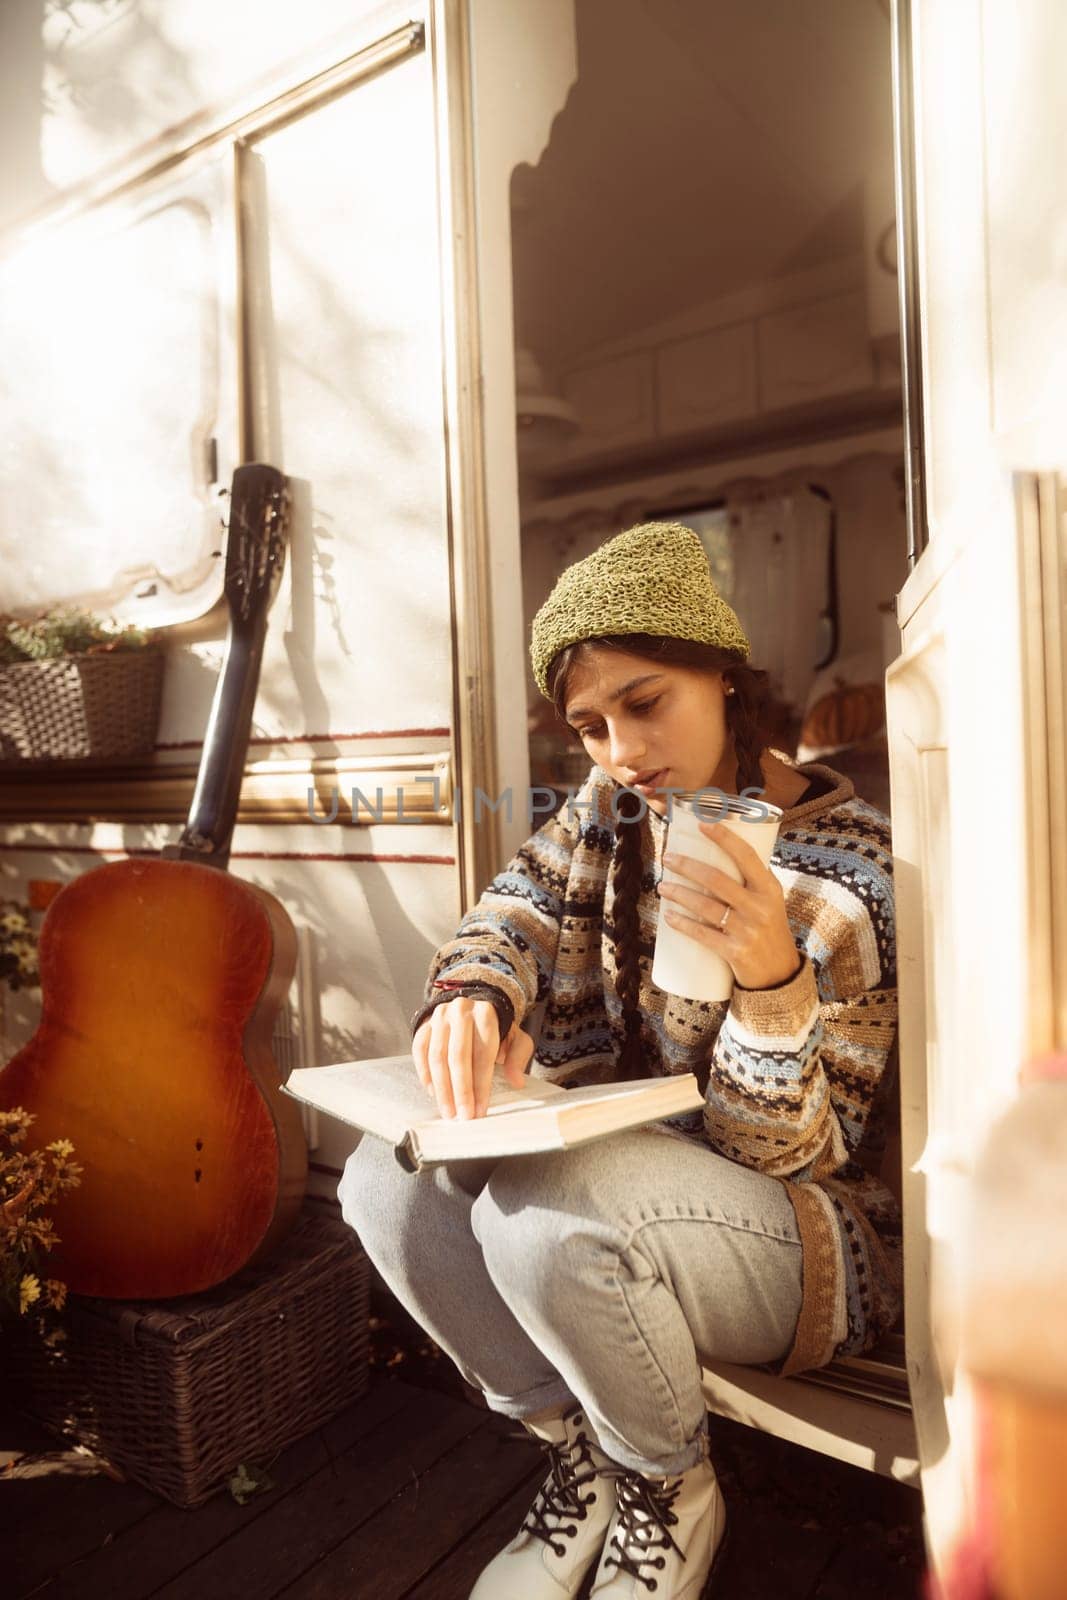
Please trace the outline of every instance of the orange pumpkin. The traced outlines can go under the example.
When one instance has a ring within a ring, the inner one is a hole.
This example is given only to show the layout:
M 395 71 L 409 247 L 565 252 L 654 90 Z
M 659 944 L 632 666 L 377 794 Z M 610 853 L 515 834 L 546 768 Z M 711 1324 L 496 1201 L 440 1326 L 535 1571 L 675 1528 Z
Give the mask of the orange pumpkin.
M 849 684 L 839 677 L 836 688 L 816 701 L 806 715 L 801 734 L 801 742 L 815 748 L 849 746 L 880 732 L 885 720 L 884 687 L 878 683 Z

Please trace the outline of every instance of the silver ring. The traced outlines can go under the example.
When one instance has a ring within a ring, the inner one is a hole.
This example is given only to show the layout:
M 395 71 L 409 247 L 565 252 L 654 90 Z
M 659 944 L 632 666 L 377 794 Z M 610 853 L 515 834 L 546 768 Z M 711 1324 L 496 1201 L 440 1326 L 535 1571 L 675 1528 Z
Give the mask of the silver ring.
M 728 905 L 718 926 L 718 931 L 722 932 L 725 931 L 727 919 L 731 913 L 732 908 Z

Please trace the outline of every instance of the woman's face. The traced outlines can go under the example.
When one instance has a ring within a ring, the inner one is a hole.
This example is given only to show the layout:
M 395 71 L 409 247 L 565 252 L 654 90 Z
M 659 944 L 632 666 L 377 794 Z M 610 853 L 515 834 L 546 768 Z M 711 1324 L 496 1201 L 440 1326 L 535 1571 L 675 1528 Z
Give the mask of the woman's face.
M 652 811 L 665 816 L 669 798 L 662 789 L 691 790 L 714 787 L 735 794 L 736 761 L 726 722 L 723 672 L 711 673 L 593 646 L 571 670 L 566 699 L 566 721 L 579 735 L 589 756 L 618 782 L 641 793 Z

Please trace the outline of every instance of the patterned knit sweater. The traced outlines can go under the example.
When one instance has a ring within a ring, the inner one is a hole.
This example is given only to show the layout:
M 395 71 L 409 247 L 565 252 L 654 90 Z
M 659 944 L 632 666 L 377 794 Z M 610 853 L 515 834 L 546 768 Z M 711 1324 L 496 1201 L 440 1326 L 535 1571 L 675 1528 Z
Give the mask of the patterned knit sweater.
M 803 1248 L 803 1303 L 793 1347 L 778 1370 L 787 1375 L 869 1347 L 894 1324 L 900 1309 L 901 1245 L 899 1213 L 891 1193 L 876 1175 L 881 1104 L 893 1081 L 897 1012 L 895 932 L 890 821 L 883 813 L 856 797 L 850 779 L 812 762 L 795 769 L 823 790 L 785 812 L 770 866 L 785 892 L 787 915 L 803 964 L 794 978 L 770 990 L 735 989 L 729 1002 L 697 1002 L 667 995 L 650 980 L 666 822 L 650 811 L 640 824 L 644 871 L 639 900 L 642 1039 L 649 1074 L 695 1072 L 706 1097 L 694 1134 L 722 1155 L 783 1181 L 795 1210 Z M 596 766 L 577 795 L 524 844 L 433 959 L 429 978 L 488 982 L 507 993 L 520 1023 L 544 1004 L 532 1071 L 555 1081 L 606 1081 L 614 1077 L 624 1031 L 616 978 L 612 917 L 613 779 Z

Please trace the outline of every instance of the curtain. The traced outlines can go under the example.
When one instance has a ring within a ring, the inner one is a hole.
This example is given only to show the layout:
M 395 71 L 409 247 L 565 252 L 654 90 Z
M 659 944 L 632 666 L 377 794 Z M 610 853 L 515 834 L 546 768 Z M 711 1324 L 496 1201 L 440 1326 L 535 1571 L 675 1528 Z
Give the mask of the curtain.
M 725 508 L 687 517 L 704 542 L 716 582 L 738 614 L 751 643 L 751 664 L 768 670 L 775 692 L 799 710 L 804 706 L 824 641 L 820 621 L 830 604 L 827 581 L 831 523 L 831 504 L 805 487 L 780 493 L 749 492 L 729 497 Z

